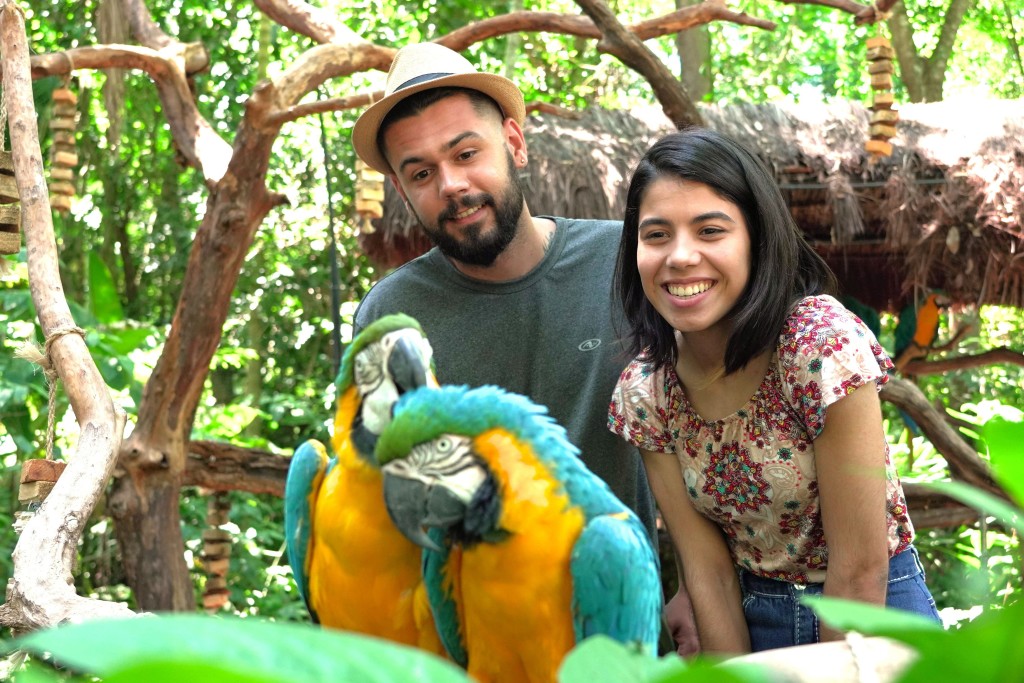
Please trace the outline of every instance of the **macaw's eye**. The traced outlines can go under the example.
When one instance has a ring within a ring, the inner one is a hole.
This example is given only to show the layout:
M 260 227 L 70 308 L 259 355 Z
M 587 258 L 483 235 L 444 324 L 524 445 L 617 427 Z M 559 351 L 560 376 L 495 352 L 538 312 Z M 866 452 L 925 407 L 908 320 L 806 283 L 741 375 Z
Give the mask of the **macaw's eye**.
M 356 355 L 354 366 L 354 378 L 357 385 L 373 385 L 379 380 L 383 370 L 380 363 L 372 349 L 368 348 Z
M 454 445 L 452 440 L 447 437 L 440 437 L 436 442 L 436 447 L 439 452 L 444 453 L 450 452 L 453 448 Z

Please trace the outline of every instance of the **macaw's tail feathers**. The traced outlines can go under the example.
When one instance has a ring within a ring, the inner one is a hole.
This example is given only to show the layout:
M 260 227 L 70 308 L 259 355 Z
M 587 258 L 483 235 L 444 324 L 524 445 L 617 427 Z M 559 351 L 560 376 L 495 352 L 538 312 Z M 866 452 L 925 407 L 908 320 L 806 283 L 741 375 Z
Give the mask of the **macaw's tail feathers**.
M 468 656 L 458 610 L 458 602 L 462 597 L 455 594 L 461 585 L 461 549 L 447 541 L 443 530 L 436 528 L 430 528 L 427 533 L 441 551 L 424 550 L 422 557 L 422 572 L 424 579 L 424 585 L 437 633 L 449 657 L 457 664 L 464 668 L 468 666 Z
M 309 563 L 312 555 L 311 546 L 313 541 L 312 521 L 318 492 L 329 464 L 326 447 L 319 441 L 309 440 L 299 446 L 292 457 L 286 481 L 285 494 L 284 519 L 287 555 L 297 587 L 314 622 L 319 623 L 317 615 L 310 602 L 309 587 Z
M 632 512 L 598 516 L 588 522 L 573 549 L 570 564 L 573 581 L 573 607 L 577 642 L 594 635 L 604 634 L 626 644 L 636 645 L 646 654 L 656 656 L 661 624 L 660 620 L 662 597 L 658 559 L 640 522 Z

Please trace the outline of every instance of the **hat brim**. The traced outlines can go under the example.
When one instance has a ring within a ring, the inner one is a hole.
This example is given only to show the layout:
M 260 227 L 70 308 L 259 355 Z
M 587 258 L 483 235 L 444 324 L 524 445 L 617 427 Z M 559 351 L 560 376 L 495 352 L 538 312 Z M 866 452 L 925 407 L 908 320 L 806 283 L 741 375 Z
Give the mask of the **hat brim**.
M 384 118 L 399 102 L 416 93 L 440 87 L 461 87 L 478 91 L 491 97 L 501 107 L 504 117 L 511 117 L 522 127 L 525 116 L 525 105 L 521 91 L 512 81 L 501 76 L 483 73 L 460 73 L 440 77 L 397 90 L 366 109 L 356 122 L 352 132 L 352 141 L 357 154 L 370 167 L 386 175 L 392 173 L 390 166 L 377 145 L 378 130 Z

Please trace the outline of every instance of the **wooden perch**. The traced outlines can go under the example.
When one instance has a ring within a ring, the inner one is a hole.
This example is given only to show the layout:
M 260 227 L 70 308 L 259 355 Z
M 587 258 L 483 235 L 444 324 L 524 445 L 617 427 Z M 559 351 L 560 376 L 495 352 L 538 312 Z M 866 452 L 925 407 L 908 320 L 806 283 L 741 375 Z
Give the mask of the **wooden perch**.
M 915 376 L 930 374 L 938 374 L 951 371 L 998 364 L 1009 364 L 1024 366 L 1024 353 L 1008 347 L 1001 347 L 978 354 L 960 356 L 929 361 L 923 360 L 915 360 L 907 363 L 903 370 L 904 374 Z
M 70 621 L 133 615 L 126 605 L 77 596 L 71 573 L 82 531 L 113 471 L 127 415 L 115 406 L 80 334 L 61 334 L 48 346 L 48 357 L 63 383 L 80 428 L 80 439 L 69 464 L 40 508 L 29 519 L 12 554 L 14 571 L 7 588 L 6 602 L 0 608 L 0 623 L 16 632 L 46 628 Z M 62 291 L 52 219 L 45 182 L 32 93 L 28 48 L 23 12 L 13 1 L 0 0 L 0 43 L 2 47 L 3 87 L 8 113 L 15 173 L 23 211 L 31 294 L 44 335 L 48 339 L 59 331 L 76 327 Z
M 242 491 L 255 494 L 267 494 L 283 497 L 286 479 L 291 457 L 274 454 L 264 450 L 240 447 L 221 442 L 191 440 L 183 485 L 201 487 L 214 491 Z M 978 512 L 939 492 L 930 490 L 915 482 L 903 482 L 904 490 L 915 529 L 956 526 L 977 521 Z
M 909 415 L 918 425 L 924 434 L 947 461 L 952 478 L 967 483 L 1004 498 L 1008 498 L 1006 494 L 993 478 L 989 466 L 959 435 L 946 421 L 943 414 L 930 405 L 927 399 L 917 386 L 911 382 L 897 377 L 890 377 L 887 383 L 881 388 L 880 397 L 896 405 Z

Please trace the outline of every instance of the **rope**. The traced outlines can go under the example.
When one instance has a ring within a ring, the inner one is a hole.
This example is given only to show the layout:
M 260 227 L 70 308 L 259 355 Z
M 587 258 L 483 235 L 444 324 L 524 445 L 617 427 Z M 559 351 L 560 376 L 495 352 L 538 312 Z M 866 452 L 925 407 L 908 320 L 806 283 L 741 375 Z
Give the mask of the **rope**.
M 7 112 L 7 89 L 0 89 L 0 150 L 5 149 L 5 139 L 8 115 Z
M 326 128 L 324 122 L 323 114 L 319 112 L 320 140 L 324 157 L 325 175 L 325 183 L 327 195 L 328 227 L 330 235 L 329 246 L 330 259 L 332 323 L 333 377 L 337 377 L 340 368 L 341 356 L 340 279 L 338 260 L 338 252 L 333 201 L 333 192 L 331 176 L 332 166 Z
M 53 460 L 52 454 L 55 431 L 56 403 L 56 388 L 59 377 L 55 369 L 51 356 L 51 347 L 54 342 L 68 334 L 78 334 L 84 338 L 85 332 L 82 328 L 72 325 L 66 325 L 51 332 L 46 339 L 42 351 L 34 344 L 30 343 L 23 346 L 16 352 L 16 357 L 27 360 L 37 365 L 42 369 L 48 385 L 48 413 L 45 456 L 47 460 Z

